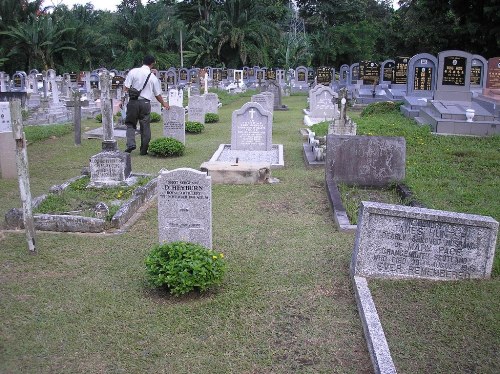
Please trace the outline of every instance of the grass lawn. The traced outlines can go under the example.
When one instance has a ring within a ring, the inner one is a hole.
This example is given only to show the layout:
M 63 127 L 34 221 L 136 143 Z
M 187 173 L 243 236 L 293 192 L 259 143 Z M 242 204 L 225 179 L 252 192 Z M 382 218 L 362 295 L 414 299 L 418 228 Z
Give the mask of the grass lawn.
M 158 237 L 156 204 L 152 204 L 128 232 L 120 235 L 52 233 L 37 232 L 37 255 L 28 255 L 24 232 L 0 231 L 0 372 L 5 373 L 334 373 L 372 373 L 348 271 L 355 235 L 335 230 L 325 191 L 324 170 L 304 168 L 300 130 L 303 126 L 301 109 L 306 106 L 306 96 L 283 98 L 290 111 L 274 113 L 273 144 L 284 144 L 285 168 L 271 172 L 279 184 L 249 186 L 213 185 L 213 248 L 224 253 L 229 268 L 222 285 L 205 294 L 194 294 L 177 298 L 148 286 L 143 261 Z M 500 266 L 497 258 L 492 280 L 448 283 L 405 281 L 370 281 L 398 372 L 462 372 L 495 373 L 499 365 L 500 327 Z M 359 133 L 406 136 L 407 146 L 407 183 L 422 203 L 431 208 L 489 215 L 499 221 L 500 137 L 484 139 L 434 136 L 396 113 L 357 118 Z M 30 143 L 28 152 L 33 197 L 47 192 L 49 187 L 76 176 L 101 146 L 101 141 L 83 139 L 81 147 L 74 147 L 72 133 Z M 196 169 L 214 153 L 220 143 L 230 143 L 231 113 L 247 101 L 247 97 L 229 100 L 219 111 L 220 123 L 207 124 L 203 133 L 186 136 L 186 151 L 183 157 L 164 159 L 131 154 L 133 172 L 156 173 L 163 168 L 191 167 Z M 20 205 L 16 180 L 0 180 L 0 214 Z M 153 124 L 153 138 L 161 136 L 161 124 Z M 81 127 L 98 127 L 94 121 L 84 121 Z M 120 149 L 125 149 L 124 139 L 118 139 Z

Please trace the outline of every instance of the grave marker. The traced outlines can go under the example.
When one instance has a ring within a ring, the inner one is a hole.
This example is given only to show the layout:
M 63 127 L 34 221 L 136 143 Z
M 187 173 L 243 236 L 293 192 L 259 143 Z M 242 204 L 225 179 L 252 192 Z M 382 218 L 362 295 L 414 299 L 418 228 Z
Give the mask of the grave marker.
M 480 278 L 489 278 L 491 274 L 498 230 L 498 222 L 490 217 L 468 214 L 371 202 L 362 202 L 351 265 L 351 275 L 356 276 L 390 278 L 418 278 L 440 280 L 450 280 Z
M 185 144 L 185 113 L 184 108 L 177 106 L 170 106 L 170 109 L 163 111 L 163 136 L 173 138 Z
M 195 95 L 189 96 L 188 107 L 188 121 L 199 122 L 203 124 L 205 123 L 205 100 L 203 96 Z
M 253 102 L 248 102 L 242 106 L 242 108 L 233 112 L 232 117 L 231 148 L 233 150 L 266 151 L 270 151 L 272 147 L 272 113 L 264 109 L 260 104 Z
M 183 241 L 196 243 L 208 248 L 212 248 L 212 212 L 211 189 L 211 177 L 202 172 L 187 168 L 181 168 L 170 171 L 164 170 L 160 171 L 157 188 L 158 194 L 158 211 L 159 239 L 160 243 L 167 243 L 177 241 Z

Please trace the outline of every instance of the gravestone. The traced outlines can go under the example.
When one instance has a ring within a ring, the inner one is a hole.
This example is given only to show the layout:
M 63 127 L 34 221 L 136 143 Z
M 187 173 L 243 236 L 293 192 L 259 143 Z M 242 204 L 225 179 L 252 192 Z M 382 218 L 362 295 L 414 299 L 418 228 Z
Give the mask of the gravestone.
M 491 274 L 499 223 L 490 217 L 460 213 L 371 202 L 362 202 L 359 217 L 354 249 L 351 264 L 351 274 L 355 276 L 385 278 L 417 278 L 439 280 L 451 280 L 481 278 L 489 278 Z
M 182 89 L 170 88 L 168 92 L 168 102 L 170 106 L 176 106 L 183 107 L 183 91 Z
M 428 101 L 432 100 L 434 96 L 434 91 L 436 86 L 437 76 L 437 65 L 438 61 L 436 57 L 426 53 L 414 55 L 408 62 L 408 72 L 406 94 L 404 99 L 404 103 L 400 108 L 401 112 L 407 117 L 416 118 L 419 114 L 421 108 L 426 106 Z
M 282 89 L 280 85 L 276 82 L 275 81 L 271 81 L 268 85 L 268 91 L 272 93 L 274 98 L 273 105 L 273 110 L 281 111 L 285 111 L 289 109 L 288 108 L 287 106 L 282 104 Z
M 486 83 L 486 87 L 483 91 L 483 94 L 485 97 L 500 101 L 500 57 L 495 57 L 488 60 L 488 67 Z
M 185 112 L 184 108 L 177 106 L 170 106 L 170 109 L 163 111 L 163 137 L 170 137 L 176 139 L 185 144 Z
M 180 68 L 178 73 L 179 73 L 178 85 L 182 86 L 186 85 L 189 81 L 188 70 L 184 68 Z
M 307 67 L 303 66 L 300 66 L 295 69 L 295 77 L 292 83 L 292 88 L 291 86 L 292 92 L 308 91 L 309 87 L 308 76 L 308 71 Z
M 205 123 L 205 100 L 203 96 L 195 95 L 191 95 L 188 100 L 188 121 L 199 122 L 203 124 Z
M 470 53 L 455 50 L 451 50 L 438 53 L 438 77 L 436 90 L 434 94 L 434 100 L 459 101 L 470 101 L 472 97 L 472 94 L 470 90 L 470 79 L 472 56 Z
M 90 158 L 90 186 L 99 187 L 114 186 L 123 184 L 131 174 L 131 163 L 130 154 L 117 151 L 104 151 L 95 155 Z
M 408 57 L 396 57 L 395 60 L 394 77 L 393 84 L 406 86 L 407 82 L 408 72 L 408 65 L 410 58 Z
M 218 105 L 219 101 L 218 96 L 216 93 L 207 93 L 203 96 L 205 97 L 205 101 L 206 113 L 211 113 L 218 114 Z
M 338 106 L 336 102 L 339 95 L 329 87 L 317 85 L 314 89 L 310 91 L 310 104 L 309 117 L 314 118 L 318 118 L 324 120 L 330 119 L 334 118 L 338 116 Z
M 348 82 L 349 70 L 349 65 L 345 64 L 344 64 L 340 67 L 339 78 L 339 88 L 342 88 L 346 86 Z
M 386 60 L 382 62 L 380 70 L 379 82 L 382 84 L 389 84 L 393 83 L 395 75 L 395 60 Z
M 322 66 L 317 69 L 316 74 L 316 83 L 328 86 L 331 84 L 333 79 L 332 69 L 333 68 L 329 67 Z
M 274 109 L 274 95 L 272 92 L 268 91 L 264 91 L 260 94 L 262 95 L 266 98 L 267 104 L 266 108 L 269 112 L 273 113 Z
M 270 151 L 272 146 L 272 113 L 266 110 L 259 103 L 250 102 L 243 105 L 242 108 L 233 112 L 232 117 L 231 150 L 262 151 Z
M 0 102 L 0 170 L 2 179 L 12 179 L 17 178 L 16 153 L 16 143 L 12 135 L 12 123 L 11 119 L 10 106 L 9 102 Z
M 269 111 L 268 104 L 268 98 L 264 95 L 262 93 L 260 94 L 252 95 L 251 100 L 252 102 L 259 103 L 265 110 Z
M 158 209 L 159 243 L 167 243 L 177 241 L 182 241 L 196 243 L 208 248 L 212 248 L 212 211 L 211 188 L 211 177 L 202 172 L 187 168 L 181 168 L 170 171 L 161 169 L 157 186 L 158 196 Z
M 380 69 L 380 65 L 372 61 L 361 61 L 359 65 L 359 79 L 363 80 L 363 85 L 371 85 L 379 83 Z
M 402 181 L 405 177 L 406 142 L 404 137 L 358 136 L 343 135 L 341 136 L 329 134 L 327 137 L 327 143 L 326 168 L 325 173 L 327 181 L 332 180 L 338 183 L 344 183 L 348 185 L 369 186 L 387 186 L 392 183 Z

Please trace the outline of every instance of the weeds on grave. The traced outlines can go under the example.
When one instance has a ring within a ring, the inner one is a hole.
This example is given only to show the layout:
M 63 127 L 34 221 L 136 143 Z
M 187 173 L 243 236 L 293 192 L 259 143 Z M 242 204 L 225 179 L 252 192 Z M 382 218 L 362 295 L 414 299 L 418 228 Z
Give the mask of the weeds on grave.
M 215 123 L 219 121 L 219 115 L 215 113 L 206 113 L 205 116 L 205 123 Z
M 400 107 L 403 103 L 404 102 L 399 102 L 388 101 L 384 102 L 378 102 L 370 104 L 365 108 L 363 110 L 360 115 L 362 117 L 370 115 L 387 113 L 395 111 L 399 112 L 400 108 Z
M 73 124 L 57 124 L 55 125 L 33 126 L 28 126 L 24 127 L 26 138 L 29 143 L 33 143 L 55 137 L 61 137 L 70 133 L 73 132 Z
M 200 133 L 204 130 L 204 126 L 202 123 L 193 121 L 187 121 L 185 124 L 185 130 L 188 134 L 189 133 L 195 134 Z
M 310 129 L 311 131 L 315 133 L 316 136 L 325 136 L 328 134 L 329 122 L 330 121 L 324 121 L 319 123 L 318 123 L 311 126 Z
M 173 138 L 169 137 L 162 137 L 154 140 L 150 142 L 148 149 L 148 153 L 149 153 L 155 156 L 163 157 L 182 156 L 184 152 L 185 148 L 183 143 Z
M 146 268 L 149 282 L 156 287 L 167 287 L 171 294 L 179 296 L 195 290 L 202 292 L 207 290 L 211 286 L 220 284 L 224 275 L 226 269 L 226 265 L 223 254 L 204 247 L 195 243 L 178 241 L 174 242 L 154 245 L 145 260 Z
M 121 206 L 121 202 L 125 201 L 131 198 L 135 189 L 148 183 L 152 177 L 140 177 L 133 186 L 123 186 L 104 188 L 87 188 L 90 181 L 90 177 L 86 176 L 72 182 L 61 194 L 49 194 L 34 211 L 34 213 L 49 214 L 75 214 L 83 216 L 94 217 L 94 208 L 97 203 L 104 202 L 109 206 L 109 213 L 105 219 L 110 222 L 112 218 Z

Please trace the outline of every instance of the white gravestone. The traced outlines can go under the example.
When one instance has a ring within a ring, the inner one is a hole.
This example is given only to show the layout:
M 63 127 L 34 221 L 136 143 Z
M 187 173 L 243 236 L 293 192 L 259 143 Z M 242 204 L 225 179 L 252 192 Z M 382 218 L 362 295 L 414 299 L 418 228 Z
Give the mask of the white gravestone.
M 0 167 L 1 177 L 4 179 L 8 179 L 17 178 L 16 153 L 16 143 L 12 135 L 12 126 L 9 102 L 0 102 Z
M 212 224 L 211 177 L 202 172 L 188 168 L 179 168 L 171 171 L 161 170 L 157 187 L 158 195 L 158 211 L 159 239 L 160 243 L 167 243 L 177 241 L 193 242 L 212 249 Z
M 177 106 L 170 106 L 170 109 L 163 112 L 163 137 L 170 137 L 180 141 L 185 145 L 185 112 L 184 108 Z
M 196 95 L 192 95 L 189 99 L 188 106 L 188 121 L 199 122 L 203 124 L 205 123 L 205 100 L 203 96 Z
M 176 106 L 183 107 L 183 90 L 181 89 L 169 89 L 168 96 L 168 101 L 170 106 Z

